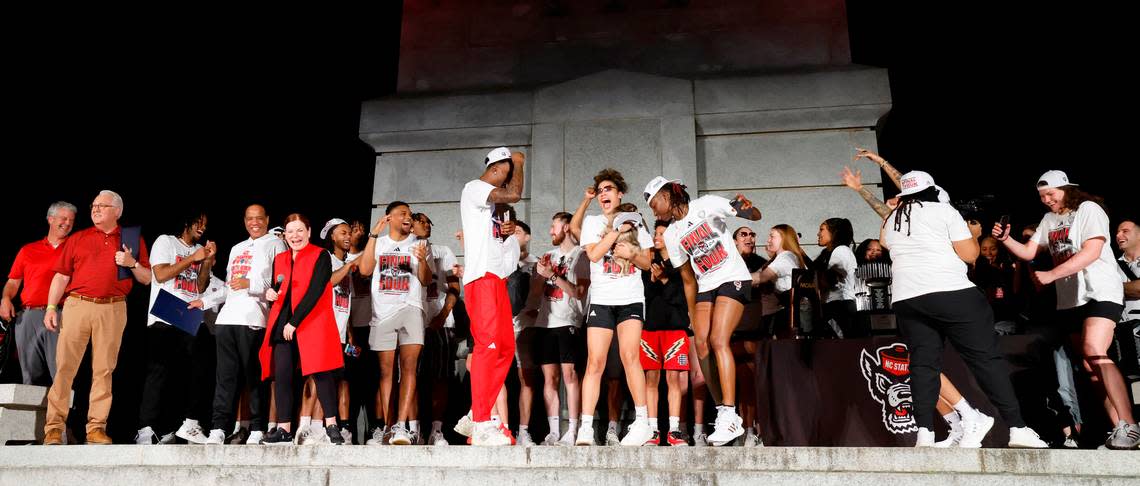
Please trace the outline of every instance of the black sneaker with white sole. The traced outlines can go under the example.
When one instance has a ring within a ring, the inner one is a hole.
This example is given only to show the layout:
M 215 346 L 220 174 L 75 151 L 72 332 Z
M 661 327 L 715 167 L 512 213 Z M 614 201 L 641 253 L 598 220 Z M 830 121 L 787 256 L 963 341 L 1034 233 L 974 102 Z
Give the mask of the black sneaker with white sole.
M 291 445 L 294 440 L 293 434 L 279 427 L 271 431 L 262 439 L 261 443 L 267 445 Z

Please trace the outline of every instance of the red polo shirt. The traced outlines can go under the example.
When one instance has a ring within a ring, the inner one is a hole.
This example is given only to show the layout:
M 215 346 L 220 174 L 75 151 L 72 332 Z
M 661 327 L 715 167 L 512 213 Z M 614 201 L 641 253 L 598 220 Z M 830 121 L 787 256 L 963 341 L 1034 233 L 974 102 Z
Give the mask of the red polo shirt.
M 23 289 L 19 295 L 23 308 L 46 306 L 50 285 L 55 273 L 53 268 L 61 252 L 63 241 L 59 247 L 53 247 L 45 238 L 25 245 L 21 248 L 14 261 L 8 278 L 22 280 Z
M 125 296 L 130 292 L 134 278 L 118 280 L 118 267 L 114 260 L 115 253 L 122 250 L 121 235 L 121 228 L 117 226 L 109 234 L 93 227 L 77 232 L 68 238 L 61 248 L 60 256 L 54 267 L 55 272 L 71 277 L 67 292 L 95 298 L 103 298 Z M 138 243 L 138 263 L 145 268 L 150 267 L 145 243 L 140 235 Z

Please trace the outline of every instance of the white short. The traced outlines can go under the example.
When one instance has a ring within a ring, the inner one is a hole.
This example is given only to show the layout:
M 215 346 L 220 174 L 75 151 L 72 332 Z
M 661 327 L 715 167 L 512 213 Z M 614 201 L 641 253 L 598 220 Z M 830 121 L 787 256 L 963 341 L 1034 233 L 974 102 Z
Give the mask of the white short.
M 396 349 L 397 345 L 424 344 L 424 333 L 425 323 L 423 311 L 416 307 L 408 305 L 388 317 L 373 324 L 370 330 L 368 342 L 371 351 L 392 351 Z

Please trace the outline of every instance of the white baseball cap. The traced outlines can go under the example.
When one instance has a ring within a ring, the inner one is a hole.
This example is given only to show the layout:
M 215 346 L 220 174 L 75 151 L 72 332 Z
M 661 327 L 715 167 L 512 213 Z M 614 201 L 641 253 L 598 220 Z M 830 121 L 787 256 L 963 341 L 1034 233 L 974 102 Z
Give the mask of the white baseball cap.
M 662 176 L 657 176 L 650 181 L 645 188 L 643 196 L 646 202 L 647 202 L 661 190 L 666 185 L 672 183 L 681 183 L 680 179 L 669 180 Z
M 499 147 L 490 151 L 487 155 L 484 162 L 486 167 L 494 163 L 511 159 L 512 157 L 510 150 L 505 147 Z
M 342 219 L 336 218 L 328 220 L 319 234 L 321 239 L 325 239 L 330 231 L 338 225 L 343 224 L 348 224 Z
M 1037 189 L 1043 189 L 1056 188 L 1069 185 L 1079 185 L 1069 181 L 1068 175 L 1064 172 L 1059 170 L 1050 170 L 1043 174 L 1039 179 L 1037 183 Z
M 902 196 L 908 196 L 922 191 L 928 188 L 936 186 L 934 181 L 931 175 L 923 171 L 911 171 L 903 175 L 900 180 L 901 192 L 897 195 Z

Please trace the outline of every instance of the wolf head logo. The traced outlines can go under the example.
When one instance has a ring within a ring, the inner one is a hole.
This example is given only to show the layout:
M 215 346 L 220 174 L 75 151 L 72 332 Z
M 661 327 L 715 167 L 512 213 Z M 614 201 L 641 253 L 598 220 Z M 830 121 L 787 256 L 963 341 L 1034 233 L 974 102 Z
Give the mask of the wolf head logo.
M 868 389 L 873 399 L 882 405 L 883 422 L 887 430 L 895 434 L 900 434 L 918 431 L 912 411 L 913 404 L 910 385 L 909 360 L 909 351 L 907 345 L 900 343 L 893 344 L 876 349 L 873 355 L 864 348 L 860 357 L 860 367 L 868 385 Z

